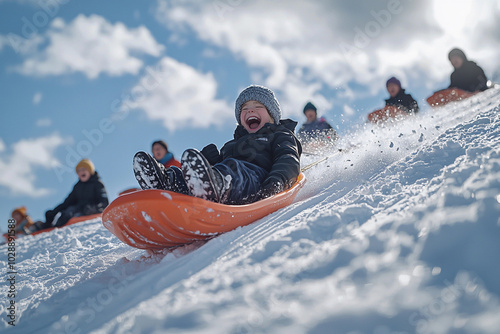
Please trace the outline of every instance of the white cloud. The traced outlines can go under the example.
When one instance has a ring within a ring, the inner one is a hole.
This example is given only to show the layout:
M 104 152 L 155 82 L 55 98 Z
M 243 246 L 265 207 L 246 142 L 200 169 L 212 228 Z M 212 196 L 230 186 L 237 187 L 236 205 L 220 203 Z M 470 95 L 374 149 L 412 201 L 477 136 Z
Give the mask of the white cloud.
M 450 0 L 443 7 L 440 0 L 409 1 L 368 0 L 352 2 L 338 1 L 322 1 L 308 2 L 296 0 L 271 2 L 262 0 L 233 2 L 210 2 L 203 4 L 193 0 L 158 0 L 157 19 L 168 27 L 179 40 L 191 32 L 205 42 L 228 50 L 247 63 L 252 72 L 250 77 L 280 92 L 286 99 L 281 103 L 298 106 L 300 89 L 314 85 L 315 89 L 303 92 L 302 104 L 309 96 L 322 97 L 324 102 L 329 100 L 321 90 L 328 89 L 336 97 L 335 89 L 342 86 L 344 91 L 350 91 L 347 85 L 357 84 L 356 94 L 343 94 L 344 98 L 358 99 L 384 91 L 387 78 L 395 74 L 401 77 L 410 87 L 421 86 L 436 88 L 449 78 L 452 68 L 447 59 L 448 50 L 456 46 L 461 47 L 489 73 L 500 66 L 499 48 L 500 10 L 496 0 L 483 1 L 480 5 L 457 4 Z
M 42 93 L 38 92 L 34 94 L 33 99 L 33 103 L 34 105 L 38 105 L 41 101 L 42 99 L 42 95 L 43 97 Z
M 6 36 L 0 35 L 0 52 L 1 52 L 4 46 L 8 45 L 9 42 Z
M 51 125 L 52 124 L 52 120 L 48 118 L 41 118 L 43 119 L 38 119 L 36 123 L 36 126 L 41 127 L 47 127 Z
M 119 76 L 125 74 L 137 74 L 143 66 L 143 62 L 136 55 L 143 54 L 159 57 L 164 47 L 156 42 L 147 28 L 143 26 L 136 28 L 128 28 L 122 23 L 111 24 L 102 17 L 97 15 L 86 16 L 80 15 L 68 24 L 60 18 L 54 19 L 44 37 L 48 43 L 44 49 L 27 54 L 24 62 L 18 69 L 22 74 L 39 76 L 56 75 L 79 72 L 83 73 L 90 79 L 96 79 L 102 72 L 112 76 Z
M 12 153 L 6 157 L 5 152 L 5 145 L 2 141 L 3 149 L 0 158 L 0 186 L 6 187 L 15 195 L 25 195 L 33 197 L 38 197 L 43 196 L 49 193 L 49 189 L 41 188 L 37 188 L 35 184 L 37 180 L 35 170 L 39 168 L 49 169 L 60 165 L 54 155 L 55 150 L 63 144 L 63 138 L 56 134 L 48 136 L 34 139 L 24 139 L 12 145 Z
M 153 120 L 160 120 L 167 129 L 174 130 L 187 127 L 206 128 L 215 125 L 220 125 L 230 119 L 234 119 L 234 111 L 225 101 L 216 98 L 217 84 L 211 73 L 201 73 L 189 66 L 165 56 L 154 68 L 148 67 L 145 74 L 131 91 L 132 99 L 124 104 L 123 108 L 129 107 L 143 110 L 148 117 Z

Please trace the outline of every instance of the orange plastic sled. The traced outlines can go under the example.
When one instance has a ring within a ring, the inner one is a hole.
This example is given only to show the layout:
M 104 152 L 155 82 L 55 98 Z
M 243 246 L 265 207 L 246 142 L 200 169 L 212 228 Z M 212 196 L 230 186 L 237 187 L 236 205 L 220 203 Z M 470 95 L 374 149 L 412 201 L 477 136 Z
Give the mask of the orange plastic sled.
M 94 214 L 90 215 L 75 217 L 71 218 L 64 226 L 60 227 L 53 227 L 33 232 L 27 235 L 36 235 L 54 230 L 54 229 L 61 228 L 81 222 L 101 217 L 101 213 L 97 213 L 99 214 Z M 3 236 L 7 241 L 9 237 L 9 236 L 6 232 Z
M 395 106 L 386 106 L 386 107 L 374 111 L 369 114 L 368 115 L 368 120 L 372 123 L 380 123 L 385 122 L 390 119 L 395 119 L 405 117 L 409 115 L 408 113 Z
M 289 189 L 274 196 L 246 205 L 227 205 L 215 203 L 198 198 L 163 190 L 145 190 L 119 196 L 103 211 L 103 225 L 123 242 L 135 248 L 152 250 L 173 247 L 191 243 L 195 241 L 209 239 L 238 227 L 247 225 L 259 219 L 292 203 L 298 192 L 305 183 L 305 176 L 300 174 L 295 184 Z
M 471 97 L 474 93 L 469 92 L 456 88 L 451 88 L 447 89 L 444 89 L 436 92 L 426 100 L 431 107 L 442 106 L 454 101 L 459 101 Z
M 29 235 L 35 235 L 50 231 L 56 229 L 65 227 L 81 222 L 101 217 L 101 213 L 97 213 L 97 214 L 75 217 L 71 218 L 66 224 L 60 227 L 53 227 L 33 232 Z

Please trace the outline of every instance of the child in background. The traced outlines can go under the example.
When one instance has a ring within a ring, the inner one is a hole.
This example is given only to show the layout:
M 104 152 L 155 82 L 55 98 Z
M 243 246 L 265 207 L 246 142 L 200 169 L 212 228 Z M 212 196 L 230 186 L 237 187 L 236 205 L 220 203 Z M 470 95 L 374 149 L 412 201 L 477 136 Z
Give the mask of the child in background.
M 298 131 L 297 135 L 301 141 L 302 141 L 306 144 L 312 140 L 313 141 L 317 139 L 322 140 L 327 139 L 335 141 L 339 138 L 336 132 L 328 122 L 322 117 L 318 118 L 317 113 L 317 108 L 309 101 L 305 106 L 303 110 L 304 115 L 306 116 L 307 120 L 301 127 Z
M 390 98 L 386 100 L 386 106 L 396 106 L 404 111 L 409 114 L 416 114 L 419 110 L 418 104 L 413 98 L 410 94 L 406 94 L 404 89 L 401 87 L 401 83 L 396 77 L 392 77 L 386 81 L 386 87 L 390 95 Z
M 25 235 L 30 233 L 30 229 L 34 224 L 34 223 L 27 213 L 27 211 L 26 207 L 22 206 L 13 210 L 11 215 L 12 217 L 16 222 L 15 229 L 15 233 L 18 234 Z
M 88 159 L 82 159 L 77 165 L 75 169 L 79 179 L 66 199 L 62 203 L 52 210 L 48 210 L 45 214 L 46 220 L 41 229 L 48 228 L 53 226 L 60 227 L 66 224 L 68 220 L 74 217 L 102 213 L 109 203 L 106 190 L 92 162 Z M 54 219 L 59 212 L 60 214 L 59 219 Z
M 161 140 L 159 140 L 152 143 L 152 152 L 153 156 L 157 161 L 161 163 L 167 168 L 171 166 L 176 166 L 180 168 L 181 166 L 179 161 L 174 158 L 173 153 L 169 152 L 168 147 L 165 141 Z
M 166 169 L 145 152 L 138 152 L 134 158 L 134 173 L 142 189 L 162 189 L 180 192 L 215 202 L 226 204 L 246 204 L 271 196 L 289 188 L 296 180 L 300 172 L 300 156 L 303 148 L 293 132 L 298 122 L 287 119 L 281 119 L 281 108 L 273 92 L 265 87 L 254 85 L 248 87 L 240 93 L 235 104 L 235 114 L 238 125 L 234 133 L 234 138 L 223 146 L 220 151 L 214 144 L 207 145 L 201 152 L 194 149 L 187 149 L 182 156 L 181 163 L 182 171 L 175 167 Z
M 455 70 L 450 77 L 450 84 L 449 88 L 458 88 L 470 92 L 483 91 L 487 89 L 487 78 L 482 68 L 478 66 L 475 62 L 468 60 L 465 54 L 462 50 L 455 48 L 449 52 L 448 58 Z

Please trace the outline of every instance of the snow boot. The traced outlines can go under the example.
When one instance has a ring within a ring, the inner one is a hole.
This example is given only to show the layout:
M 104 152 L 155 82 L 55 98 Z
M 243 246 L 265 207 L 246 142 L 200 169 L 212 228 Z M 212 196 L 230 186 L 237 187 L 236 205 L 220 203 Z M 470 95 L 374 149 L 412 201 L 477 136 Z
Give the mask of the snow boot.
M 134 157 L 133 167 L 135 176 L 139 184 L 143 190 L 148 189 L 157 189 L 166 190 L 187 195 L 190 195 L 189 191 L 183 176 L 182 172 L 178 167 L 174 166 L 166 168 L 149 154 L 141 151 L 137 153 Z
M 164 175 L 165 167 L 161 164 L 156 161 L 152 156 L 145 152 L 141 151 L 136 153 L 133 159 L 133 166 L 134 174 L 140 186 L 143 190 L 152 189 L 158 189 L 167 190 L 167 182 Z
M 182 154 L 181 165 L 185 180 L 189 190 L 193 196 L 219 203 L 224 203 L 227 199 L 231 186 L 230 177 L 224 177 L 220 171 L 215 168 L 212 168 L 210 164 L 202 154 L 198 150 L 192 149 L 188 149 Z

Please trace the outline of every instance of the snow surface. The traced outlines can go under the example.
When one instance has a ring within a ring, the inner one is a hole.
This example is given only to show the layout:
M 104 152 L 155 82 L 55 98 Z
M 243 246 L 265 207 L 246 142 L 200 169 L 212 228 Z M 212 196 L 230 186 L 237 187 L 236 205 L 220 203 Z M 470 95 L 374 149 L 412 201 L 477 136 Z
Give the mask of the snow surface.
M 332 156 L 306 171 L 307 182 L 294 204 L 248 226 L 234 230 L 209 241 L 154 255 L 125 245 L 104 228 L 100 219 L 17 240 L 16 246 L 16 327 L 7 324 L 8 284 L 3 288 L 1 332 L 24 333 L 418 333 L 498 333 L 500 328 L 500 119 L 500 89 L 492 89 L 469 99 L 434 110 L 426 109 L 417 117 L 382 127 L 367 124 L 345 136 L 331 152 L 302 156 L 304 166 L 326 156 Z M 7 247 L 3 245 L 1 265 L 7 275 Z

